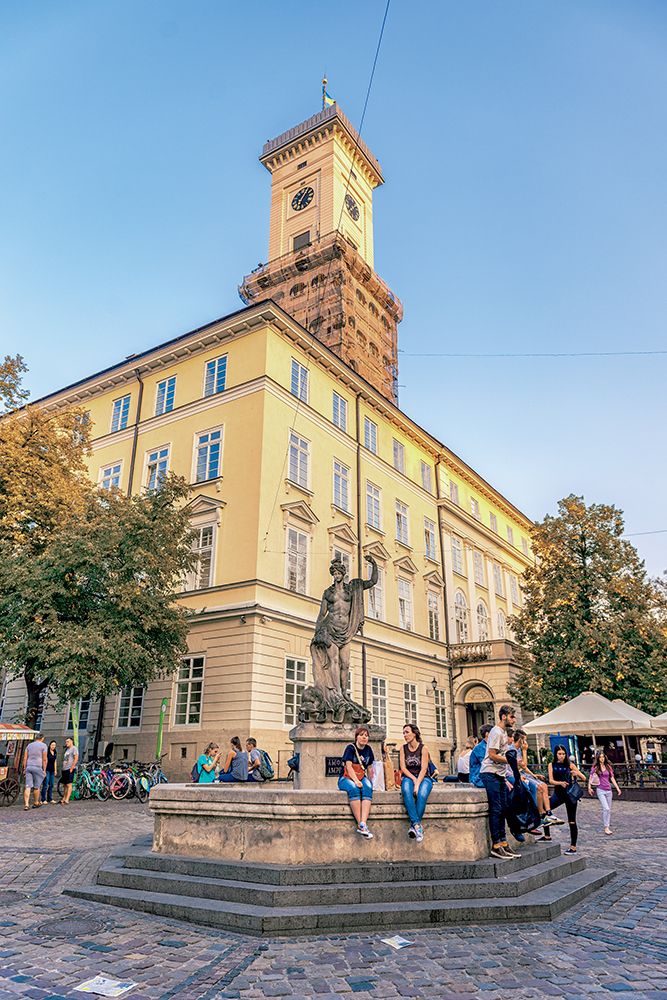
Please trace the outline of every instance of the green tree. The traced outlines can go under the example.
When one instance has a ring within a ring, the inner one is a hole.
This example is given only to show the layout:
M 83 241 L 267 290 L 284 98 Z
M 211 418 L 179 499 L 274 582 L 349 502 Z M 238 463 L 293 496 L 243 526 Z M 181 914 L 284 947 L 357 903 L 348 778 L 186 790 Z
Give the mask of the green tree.
M 186 649 L 187 613 L 175 601 L 184 573 L 193 566 L 189 520 L 184 506 L 189 490 L 184 480 L 168 476 L 156 491 L 129 498 L 117 492 L 102 492 L 87 479 L 85 465 L 89 428 L 82 410 L 60 410 L 48 413 L 36 407 L 24 406 L 0 418 L 0 657 L 11 677 L 24 677 L 28 695 L 26 722 L 33 723 L 41 694 L 47 687 L 59 702 L 106 694 L 127 684 L 142 685 L 175 669 L 179 655 Z M 0 373 L 0 387 L 9 386 L 4 397 L 6 408 L 25 398 L 19 382 L 24 369 L 21 359 L 6 358 Z
M 621 698 L 651 713 L 664 712 L 667 700 L 667 602 L 664 586 L 649 579 L 636 550 L 624 537 L 623 513 L 613 506 L 594 504 L 587 506 L 583 498 L 572 495 L 558 502 L 558 516 L 548 516 L 531 531 L 536 564 L 525 573 L 523 584 L 524 604 L 511 623 L 522 649 L 520 656 L 521 672 L 511 691 L 525 708 L 542 713 L 589 689 L 611 698 Z

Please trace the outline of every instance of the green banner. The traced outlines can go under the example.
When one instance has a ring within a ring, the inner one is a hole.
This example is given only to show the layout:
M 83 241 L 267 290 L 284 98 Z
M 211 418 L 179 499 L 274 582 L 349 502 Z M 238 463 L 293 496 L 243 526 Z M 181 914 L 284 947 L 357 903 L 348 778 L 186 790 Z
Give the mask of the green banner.
M 80 700 L 70 704 L 70 713 L 72 725 L 72 737 L 74 745 L 78 750 L 79 732 L 80 706 Z
M 168 700 L 165 696 L 162 701 L 160 708 L 156 747 L 156 760 L 159 760 L 162 751 L 164 723 L 168 704 Z

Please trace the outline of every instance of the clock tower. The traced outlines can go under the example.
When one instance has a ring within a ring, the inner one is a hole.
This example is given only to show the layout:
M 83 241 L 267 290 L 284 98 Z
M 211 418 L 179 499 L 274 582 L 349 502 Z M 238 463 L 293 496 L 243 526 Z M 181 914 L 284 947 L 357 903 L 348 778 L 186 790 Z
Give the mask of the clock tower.
M 268 262 L 245 277 L 239 291 L 244 302 L 249 303 L 270 297 L 389 399 L 397 402 L 397 327 L 404 313 L 400 302 L 373 269 L 372 191 L 383 182 L 380 165 L 337 104 L 331 106 L 265 144 L 260 159 L 272 176 Z

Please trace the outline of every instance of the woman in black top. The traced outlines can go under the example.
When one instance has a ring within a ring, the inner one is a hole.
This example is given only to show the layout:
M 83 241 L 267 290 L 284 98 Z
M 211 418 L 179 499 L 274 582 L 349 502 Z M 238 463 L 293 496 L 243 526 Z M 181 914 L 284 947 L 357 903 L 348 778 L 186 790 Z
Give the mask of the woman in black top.
M 41 799 L 42 803 L 53 803 L 53 792 L 55 780 L 55 775 L 57 759 L 57 742 L 53 740 L 48 744 L 45 776 L 41 790 Z
M 401 789 L 404 805 L 411 822 L 408 835 L 418 841 L 423 841 L 423 828 L 421 822 L 434 782 L 427 775 L 430 756 L 428 749 L 422 742 L 419 728 L 413 724 L 405 724 L 403 731 L 405 742 L 400 751 L 400 767 L 402 775 Z
M 576 821 L 576 815 L 578 802 L 570 797 L 568 791 L 576 777 L 586 782 L 586 776 L 569 760 L 567 749 L 562 745 L 556 745 L 553 762 L 548 765 L 549 783 L 554 786 L 554 791 L 550 798 L 550 805 L 552 810 L 565 803 L 570 831 L 570 847 L 564 854 L 575 854 L 578 836 L 578 829 Z

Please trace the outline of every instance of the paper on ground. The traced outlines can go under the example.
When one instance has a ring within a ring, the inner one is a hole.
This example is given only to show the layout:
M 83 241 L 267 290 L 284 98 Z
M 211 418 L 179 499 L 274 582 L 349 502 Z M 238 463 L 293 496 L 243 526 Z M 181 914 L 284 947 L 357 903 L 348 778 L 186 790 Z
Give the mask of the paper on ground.
M 404 948 L 413 944 L 414 943 L 398 935 L 393 935 L 395 936 L 385 939 L 381 939 L 383 943 L 385 943 L 397 950 Z
M 98 975 L 92 979 L 85 981 L 75 988 L 76 991 L 95 994 L 107 997 L 118 997 L 134 988 L 137 984 L 131 981 L 120 981 L 108 978 L 104 976 Z

